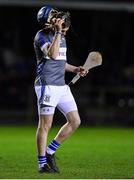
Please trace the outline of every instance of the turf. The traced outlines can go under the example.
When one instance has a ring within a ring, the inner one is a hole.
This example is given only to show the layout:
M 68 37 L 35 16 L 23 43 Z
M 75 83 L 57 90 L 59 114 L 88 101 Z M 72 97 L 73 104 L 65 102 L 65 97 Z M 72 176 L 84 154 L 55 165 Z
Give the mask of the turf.
M 37 167 L 36 150 L 35 139 L 36 127 L 12 127 L 2 126 L 0 129 L 0 179 L 97 179 L 133 179 L 134 177 L 134 129 L 112 128 L 79 128 L 72 137 L 65 142 L 57 152 L 58 157 L 57 162 L 60 168 L 61 172 L 60 174 L 39 174 L 37 171 Z M 53 138 L 58 129 L 54 128 L 50 131 L 49 140 Z

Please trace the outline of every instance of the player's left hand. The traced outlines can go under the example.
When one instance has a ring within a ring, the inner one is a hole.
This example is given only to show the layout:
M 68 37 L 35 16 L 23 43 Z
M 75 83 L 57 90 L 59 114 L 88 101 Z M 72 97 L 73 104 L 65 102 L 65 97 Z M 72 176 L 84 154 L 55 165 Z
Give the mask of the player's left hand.
M 85 67 L 80 66 L 77 68 L 77 73 L 78 71 L 79 75 L 83 77 L 87 75 L 89 71 L 84 68 Z

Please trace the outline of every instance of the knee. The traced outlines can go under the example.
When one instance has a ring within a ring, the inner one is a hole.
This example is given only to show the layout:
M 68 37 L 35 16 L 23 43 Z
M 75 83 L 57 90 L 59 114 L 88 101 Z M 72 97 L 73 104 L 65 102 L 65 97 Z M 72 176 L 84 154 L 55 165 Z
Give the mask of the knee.
M 78 118 L 75 125 L 77 129 L 80 125 L 81 123 L 81 122 L 80 118 L 79 120 Z
M 48 133 L 51 128 L 51 125 L 47 124 L 42 124 L 44 125 L 39 125 L 38 127 L 38 131 L 43 132 L 47 132 Z
M 46 132 L 47 134 L 50 129 L 52 124 L 53 116 L 54 115 L 45 116 L 41 115 L 39 119 L 38 127 L 37 131 L 38 131 L 42 133 Z
M 80 118 L 76 119 L 70 123 L 73 129 L 77 129 L 80 125 L 81 124 L 81 120 L 79 119 Z

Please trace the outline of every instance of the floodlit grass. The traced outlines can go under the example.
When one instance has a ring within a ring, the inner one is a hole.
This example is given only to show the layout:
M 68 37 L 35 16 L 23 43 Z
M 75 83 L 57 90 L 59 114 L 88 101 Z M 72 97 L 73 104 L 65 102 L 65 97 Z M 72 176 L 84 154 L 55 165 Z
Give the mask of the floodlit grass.
M 39 174 L 37 170 L 36 148 L 35 139 L 36 127 L 12 127 L 2 126 L 0 129 L 0 179 L 91 179 L 108 179 L 112 178 L 125 179 L 134 178 L 134 129 L 112 128 L 79 128 L 72 137 L 65 142 L 59 149 L 57 152 L 58 157 L 57 162 L 60 168 L 61 172 L 60 174 Z M 49 136 L 49 141 L 53 138 L 58 129 L 53 127 Z

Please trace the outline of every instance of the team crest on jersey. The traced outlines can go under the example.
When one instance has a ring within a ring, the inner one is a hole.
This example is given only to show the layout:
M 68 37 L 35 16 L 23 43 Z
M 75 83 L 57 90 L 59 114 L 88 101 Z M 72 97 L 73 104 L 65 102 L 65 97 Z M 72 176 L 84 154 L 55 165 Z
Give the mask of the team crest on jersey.
M 46 102 L 50 102 L 50 95 L 45 95 L 44 98 L 45 103 Z

